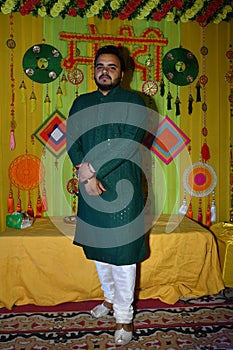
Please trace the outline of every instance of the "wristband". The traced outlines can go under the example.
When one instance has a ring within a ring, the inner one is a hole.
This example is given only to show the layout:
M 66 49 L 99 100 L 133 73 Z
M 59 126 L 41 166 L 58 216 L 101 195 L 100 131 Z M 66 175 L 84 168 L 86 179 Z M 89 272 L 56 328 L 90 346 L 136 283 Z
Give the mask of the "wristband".
M 95 174 L 92 175 L 92 176 L 83 182 L 81 183 L 83 184 L 87 184 L 89 181 L 90 180 L 95 177 Z
M 93 174 L 97 173 L 96 172 L 92 170 L 91 171 L 90 163 L 88 161 L 87 166 L 88 170 Z

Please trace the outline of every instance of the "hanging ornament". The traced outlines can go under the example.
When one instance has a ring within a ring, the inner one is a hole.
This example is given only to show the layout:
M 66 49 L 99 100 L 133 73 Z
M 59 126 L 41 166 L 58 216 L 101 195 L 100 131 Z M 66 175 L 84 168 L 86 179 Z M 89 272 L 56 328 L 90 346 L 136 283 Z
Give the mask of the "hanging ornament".
M 82 71 L 82 70 L 77 67 L 73 68 L 75 69 L 69 71 L 68 74 L 68 80 L 71 84 L 75 85 L 76 89 L 76 97 L 78 97 L 78 87 L 82 82 L 84 79 L 84 75 Z
M 42 192 L 42 199 L 41 197 L 42 201 L 42 212 L 44 212 L 48 211 L 48 205 L 46 191 L 45 184 L 44 184 Z
M 182 48 L 175 48 L 166 53 L 162 61 L 162 68 L 164 76 L 172 83 L 179 86 L 189 85 L 195 80 L 198 74 L 199 67 L 198 62 L 196 58 L 193 53 L 186 49 Z
M 171 102 L 172 98 L 171 92 L 170 91 L 170 87 L 167 95 L 167 110 L 171 110 L 172 108 Z
M 46 87 L 46 96 L 44 100 L 45 107 L 45 111 L 48 116 L 50 115 L 50 106 L 51 102 L 48 92 L 48 84 Z
M 207 125 L 207 113 L 206 92 L 206 84 L 208 83 L 208 79 L 206 75 L 206 57 L 208 53 L 208 50 L 205 44 L 205 29 L 206 28 L 202 27 L 202 44 L 203 44 L 200 51 L 201 51 L 202 57 L 202 70 L 203 74 L 200 78 L 201 85 L 202 83 L 203 85 L 203 101 L 202 105 L 203 117 L 203 122 L 202 135 L 204 139 L 201 150 L 202 162 L 207 162 L 210 158 L 210 151 L 207 143 L 207 139 L 206 138 L 208 134 Z
M 216 208 L 214 196 L 214 192 L 213 195 L 213 197 L 211 207 L 211 222 L 212 224 L 216 222 Z
M 165 84 L 163 79 L 161 79 L 160 82 L 160 96 L 162 96 L 163 97 L 165 93 Z
M 201 89 L 201 85 L 199 79 L 198 80 L 196 84 L 196 102 L 201 102 L 201 92 L 200 94 Z
M 45 84 L 43 83 L 48 83 L 52 82 L 58 78 L 62 71 L 61 63 L 62 57 L 61 53 L 54 47 L 50 45 L 46 44 L 36 44 L 29 48 L 24 55 L 22 63 L 24 71 L 29 78 L 35 82 Z
M 42 202 L 39 189 L 38 190 L 38 194 L 36 208 L 36 218 L 41 218 L 43 209 Z
M 217 177 L 215 172 L 213 168 L 208 164 L 200 162 L 198 162 L 191 165 L 184 171 L 183 176 L 183 184 L 186 192 L 190 194 L 191 196 L 200 197 L 204 197 L 208 195 L 213 191 L 216 186 L 217 181 Z
M 11 117 L 10 130 L 10 150 L 14 150 L 16 146 L 15 137 L 15 130 L 16 126 L 15 117 L 15 88 L 14 67 L 14 50 L 16 46 L 16 44 L 14 40 L 14 18 L 12 12 L 9 17 L 10 23 L 10 39 L 7 40 L 7 47 L 11 49 L 10 62 L 10 70 L 11 90 L 11 96 L 10 113 Z
M 20 194 L 20 190 L 18 188 L 18 196 L 16 210 L 17 212 L 21 212 L 22 211 L 21 202 Z
M 19 88 L 20 88 L 21 94 L 21 101 L 24 105 L 26 102 L 26 86 L 24 80 L 24 75 L 22 78 L 22 81 Z
M 28 193 L 28 203 L 27 214 L 32 217 L 34 217 L 34 211 L 32 207 L 32 204 L 30 196 L 30 190 Z
M 193 219 L 193 213 L 191 200 L 188 207 L 188 209 L 187 216 L 191 219 Z
M 182 204 L 178 212 L 178 213 L 182 215 L 186 215 L 188 210 L 187 202 L 185 193 L 184 196 Z
M 66 90 L 66 85 L 68 80 L 67 79 L 65 73 L 62 74 L 61 82 L 63 94 L 65 97 L 67 93 Z
M 180 102 L 181 104 L 179 97 L 177 96 L 175 101 L 176 111 L 176 116 L 179 116 L 180 114 Z
M 13 213 L 14 211 L 14 200 L 12 188 L 10 186 L 8 201 L 8 213 Z
M 32 82 L 32 91 L 30 97 L 30 108 L 31 106 L 30 110 L 32 114 L 36 109 L 36 96 L 34 90 L 34 82 Z
M 57 95 L 57 108 L 62 108 L 63 104 L 62 103 L 62 97 L 63 93 L 60 85 L 60 79 L 59 81 L 59 85 L 56 93 Z
M 206 221 L 205 225 L 208 227 L 212 226 L 211 225 L 211 209 L 209 199 L 208 200 L 206 215 Z
M 157 85 L 156 81 L 152 80 L 148 80 L 144 82 L 142 86 L 142 91 L 145 95 L 149 96 L 153 96 L 157 93 L 158 89 L 158 85 Z
M 76 168 L 73 167 L 72 170 L 72 176 L 73 176 L 67 183 L 66 188 L 69 194 L 73 195 L 72 208 L 72 213 L 74 214 L 76 213 L 77 203 L 77 197 L 79 192 L 78 187 L 78 180 L 76 176 Z
M 194 100 L 191 93 L 189 94 L 188 105 L 188 114 L 191 115 L 193 110 L 193 102 Z
M 203 218 L 202 211 L 202 200 L 200 197 L 199 201 L 198 214 L 198 221 L 201 225 L 202 223 Z

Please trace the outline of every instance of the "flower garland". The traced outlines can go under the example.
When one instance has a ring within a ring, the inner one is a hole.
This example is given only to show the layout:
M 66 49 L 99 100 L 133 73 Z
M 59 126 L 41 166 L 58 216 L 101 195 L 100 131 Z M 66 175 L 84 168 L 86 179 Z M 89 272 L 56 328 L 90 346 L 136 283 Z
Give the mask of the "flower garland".
M 18 1 L 16 0 L 8 0 L 1 6 L 1 10 L 3 14 L 8 14 L 12 12 L 14 11 L 12 10 L 15 10 L 16 5 Z
M 47 15 L 53 17 L 62 17 L 69 16 L 92 17 L 96 16 L 99 18 L 109 19 L 118 18 L 122 20 L 127 20 L 137 19 L 141 20 L 145 19 L 147 20 L 152 19 L 159 22 L 163 19 L 177 23 L 180 21 L 184 23 L 190 21 L 196 21 L 201 25 L 205 25 L 212 22 L 217 24 L 223 21 L 230 21 L 233 16 L 232 4 L 231 0 L 215 0 L 211 1 L 201 0 L 142 0 L 95 0 L 91 1 L 83 0 L 9 0 L 4 0 L 0 2 L 0 11 L 4 14 L 9 14 L 12 12 L 19 12 L 24 16 L 30 14 L 37 16 L 44 17 Z

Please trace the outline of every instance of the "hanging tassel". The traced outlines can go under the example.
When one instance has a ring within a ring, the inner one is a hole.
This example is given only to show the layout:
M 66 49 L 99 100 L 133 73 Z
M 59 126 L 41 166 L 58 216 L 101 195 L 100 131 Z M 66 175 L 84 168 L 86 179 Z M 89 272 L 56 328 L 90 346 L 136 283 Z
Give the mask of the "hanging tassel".
M 14 130 L 11 130 L 10 133 L 10 150 L 14 150 L 15 148 L 15 141 Z
M 203 162 L 207 162 L 210 158 L 210 155 L 209 148 L 206 142 L 204 142 L 204 143 L 201 150 L 202 160 Z
M 163 79 L 161 79 L 160 82 L 160 95 L 163 97 L 165 93 L 165 84 Z
M 50 105 L 51 101 L 48 94 L 47 93 L 44 101 L 45 105 L 45 110 L 47 115 L 49 116 L 50 114 Z
M 191 201 L 188 208 L 188 210 L 187 214 L 188 218 L 193 219 L 193 213 Z
M 63 93 L 61 87 L 59 86 L 57 90 L 57 106 L 58 108 L 62 108 L 63 107 L 62 100 L 62 95 Z
M 32 217 L 34 217 L 34 212 L 32 207 L 31 198 L 30 200 L 30 195 L 29 193 L 28 205 L 27 214 Z
M 21 91 L 21 102 L 24 104 L 26 101 L 26 92 L 25 94 L 26 86 L 24 80 L 22 80 L 20 87 L 19 87 Z
M 179 116 L 180 114 L 180 105 L 179 107 L 180 103 L 180 100 L 178 96 L 177 95 L 175 103 L 176 107 L 176 116 Z
M 8 204 L 8 213 L 13 213 L 14 211 L 14 201 L 12 188 L 11 187 L 9 191 Z
M 193 110 L 193 102 L 194 100 L 191 94 L 189 95 L 188 110 L 188 114 L 191 115 Z
M 35 110 L 36 108 L 36 96 L 33 90 L 30 97 L 30 108 L 31 106 L 30 110 L 32 114 Z
M 21 212 L 22 211 L 21 204 L 20 193 L 18 190 L 18 197 L 16 209 L 17 212 Z
M 198 215 L 198 222 L 201 223 L 202 223 L 203 216 L 202 215 L 202 206 L 201 208 L 202 202 L 200 198 L 199 202 Z
M 200 92 L 201 86 L 199 81 L 198 79 L 196 86 L 196 102 L 201 102 L 201 96 Z
M 44 186 L 42 193 L 42 212 L 46 212 L 48 209 L 47 199 L 45 187 Z
M 184 196 L 183 202 L 178 212 L 178 213 L 182 215 L 186 215 L 188 208 L 186 200 L 186 199 Z
M 40 194 L 38 194 L 36 209 L 36 218 L 41 218 L 42 214 L 43 207 L 42 204 Z
M 211 210 L 209 202 L 207 206 L 206 217 L 206 226 L 209 227 L 211 226 Z
M 61 83 L 62 87 L 63 95 L 66 96 L 66 87 L 67 79 L 65 74 L 63 74 L 61 79 Z
M 169 90 L 167 97 L 167 110 L 171 110 L 172 109 L 171 104 L 172 95 L 171 94 Z
M 215 223 L 216 221 L 216 208 L 215 201 L 213 198 L 211 208 L 211 223 Z

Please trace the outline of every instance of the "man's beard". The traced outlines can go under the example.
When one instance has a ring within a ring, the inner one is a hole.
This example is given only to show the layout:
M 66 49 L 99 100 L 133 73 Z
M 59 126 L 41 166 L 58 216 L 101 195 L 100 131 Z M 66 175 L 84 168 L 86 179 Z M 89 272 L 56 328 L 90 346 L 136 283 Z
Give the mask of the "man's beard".
M 102 91 L 109 91 L 111 90 L 120 84 L 121 80 L 120 76 L 119 78 L 116 79 L 115 82 L 110 81 L 112 82 L 108 84 L 103 84 L 97 81 L 95 77 L 94 79 L 96 84 L 98 88 Z

